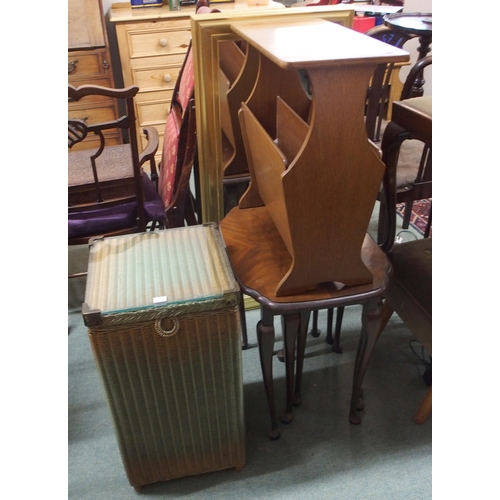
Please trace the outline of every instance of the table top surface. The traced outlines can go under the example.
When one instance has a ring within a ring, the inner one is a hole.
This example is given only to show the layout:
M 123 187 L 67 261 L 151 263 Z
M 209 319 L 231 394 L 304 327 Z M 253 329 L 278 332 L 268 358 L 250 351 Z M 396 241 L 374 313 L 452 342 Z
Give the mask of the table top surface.
M 384 24 L 392 29 L 408 33 L 427 36 L 432 35 L 432 13 L 398 13 L 389 15 L 384 18 Z
M 313 19 L 309 20 L 288 20 L 278 21 L 272 24 L 254 21 L 231 23 L 231 29 L 256 48 L 277 65 L 285 69 L 296 69 L 369 63 L 402 62 L 409 60 L 409 54 L 405 51 L 342 26 L 322 19 Z
M 94 240 L 90 248 L 85 302 L 90 310 L 98 310 L 104 315 L 141 310 L 165 306 L 177 306 L 190 302 L 197 302 L 220 298 L 229 293 L 236 293 L 237 286 L 225 253 L 220 235 L 214 224 L 206 224 L 159 231 L 103 238 Z

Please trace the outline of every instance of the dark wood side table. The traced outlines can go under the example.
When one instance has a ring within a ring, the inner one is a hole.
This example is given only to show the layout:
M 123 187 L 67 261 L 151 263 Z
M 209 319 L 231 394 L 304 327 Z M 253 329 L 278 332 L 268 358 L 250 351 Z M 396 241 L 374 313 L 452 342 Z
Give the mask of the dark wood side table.
M 432 42 L 432 13 L 408 13 L 404 12 L 389 15 L 384 18 L 384 24 L 393 30 L 407 34 L 413 34 L 418 35 L 420 44 L 417 49 L 419 54 L 417 61 L 426 56 L 430 51 L 430 46 Z M 413 88 L 412 97 L 419 97 L 423 95 L 423 86 L 425 82 L 422 72 L 418 77 Z

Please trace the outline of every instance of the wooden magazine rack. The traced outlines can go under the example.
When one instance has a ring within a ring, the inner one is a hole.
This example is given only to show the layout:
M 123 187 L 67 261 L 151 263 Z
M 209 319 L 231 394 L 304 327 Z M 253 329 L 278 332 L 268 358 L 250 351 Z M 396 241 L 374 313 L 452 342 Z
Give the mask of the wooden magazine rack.
M 259 72 L 252 93 L 240 109 L 240 121 L 252 182 L 238 205 L 240 209 L 265 206 L 292 258 L 292 263 L 275 290 L 276 297 L 298 294 L 325 282 L 336 282 L 346 286 L 360 285 L 372 282 L 372 276 L 361 258 L 361 249 L 385 168 L 374 145 L 368 141 L 363 117 L 366 89 L 377 64 L 409 60 L 406 52 L 324 20 L 281 21 L 271 26 L 255 22 L 235 23 L 230 26 L 250 46 L 248 59 L 253 60 L 259 55 Z

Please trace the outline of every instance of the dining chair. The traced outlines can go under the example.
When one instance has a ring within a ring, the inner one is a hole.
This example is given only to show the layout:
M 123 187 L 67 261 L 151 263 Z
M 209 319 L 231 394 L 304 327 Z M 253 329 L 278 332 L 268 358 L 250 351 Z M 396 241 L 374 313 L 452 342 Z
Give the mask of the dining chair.
M 395 243 L 396 223 L 397 180 L 397 167 L 399 150 L 404 141 L 413 138 L 421 140 L 431 148 L 432 144 L 432 97 L 416 97 L 394 103 L 393 118 L 385 130 L 382 142 L 383 161 L 386 165 L 386 173 L 384 177 L 384 189 L 386 201 L 385 210 L 385 223 L 378 236 L 382 243 L 382 247 L 390 259 L 393 269 L 393 273 L 384 294 L 381 325 L 378 335 L 382 333 L 385 326 L 394 312 L 401 318 L 413 336 L 419 341 L 426 352 L 432 357 L 432 238 L 423 238 L 403 243 Z M 416 423 L 424 423 L 430 414 L 432 406 L 432 384 L 414 417 Z
M 405 169 L 399 168 L 396 171 L 396 204 L 405 203 L 402 228 L 407 229 L 410 221 L 413 203 L 418 200 L 432 198 L 432 161 L 431 142 L 428 137 L 422 138 L 419 134 L 413 135 L 407 142 L 402 144 L 403 149 L 407 143 L 420 144 L 420 159 L 413 164 L 407 165 Z M 413 85 L 416 80 L 428 66 L 432 65 L 432 55 L 429 55 L 416 62 L 411 68 L 405 81 L 401 95 L 400 101 L 404 101 L 412 98 Z M 380 193 L 379 198 L 381 205 L 379 220 L 379 228 L 384 222 L 384 208 L 385 198 Z M 429 237 L 432 221 L 430 216 L 424 234 L 425 237 Z M 414 115 L 415 120 L 420 116 Z
M 136 85 L 121 89 L 108 88 L 94 85 L 84 85 L 77 88 L 68 84 L 68 98 L 74 102 L 91 95 L 103 99 L 116 99 L 123 105 L 118 109 L 123 109 L 121 116 L 115 120 L 97 123 L 88 123 L 84 120 L 68 119 L 68 241 L 70 245 L 85 244 L 93 237 L 133 233 L 146 231 L 148 224 L 153 221 L 162 224 L 165 219 L 163 204 L 154 184 L 142 168 L 147 161 L 154 167 L 154 155 L 158 147 L 158 134 L 155 128 L 145 128 L 144 132 L 147 139 L 146 147 L 140 153 L 135 127 L 135 118 L 133 100 L 139 89 Z M 99 139 L 99 147 L 72 151 L 72 146 L 82 141 L 91 133 Z M 117 129 L 123 133 L 127 142 L 117 145 L 106 144 L 106 131 Z
M 402 86 L 399 77 L 399 73 L 401 68 L 400 64 L 388 63 L 390 64 L 382 64 L 377 67 L 371 80 L 367 93 L 367 98 L 365 114 L 365 125 L 369 139 L 376 143 L 380 142 L 383 125 L 388 117 L 390 118 L 391 99 L 399 99 Z M 365 33 L 365 35 L 396 47 L 403 48 L 406 42 L 416 37 L 416 35 L 407 33 L 401 33 L 383 25 L 379 25 L 372 28 Z

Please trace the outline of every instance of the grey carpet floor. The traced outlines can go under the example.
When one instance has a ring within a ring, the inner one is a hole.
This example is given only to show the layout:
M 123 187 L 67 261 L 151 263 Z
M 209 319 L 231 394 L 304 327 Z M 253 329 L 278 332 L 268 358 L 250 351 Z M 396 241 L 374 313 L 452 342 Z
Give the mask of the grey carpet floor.
M 320 311 L 319 323 L 322 333 L 319 338 L 308 337 L 304 367 L 303 402 L 295 411 L 292 423 L 282 427 L 282 437 L 275 442 L 268 439 L 269 420 L 259 361 L 255 330 L 259 315 L 257 310 L 246 312 L 250 347 L 242 353 L 246 434 L 246 465 L 241 473 L 231 469 L 172 480 L 147 486 L 139 494 L 129 485 L 121 460 L 105 396 L 94 361 L 80 309 L 84 296 L 85 278 L 69 279 L 68 300 L 68 498 L 77 500 L 123 500 L 136 498 L 249 499 L 261 498 L 272 499 L 432 499 L 432 418 L 424 425 L 415 425 L 413 416 L 427 389 L 422 377 L 426 366 L 412 350 L 412 337 L 398 316 L 393 316 L 377 345 L 364 381 L 365 403 L 362 423 L 358 426 L 350 425 L 348 416 L 353 367 L 361 324 L 361 309 L 358 305 L 346 308 L 342 331 L 343 354 L 335 354 L 325 342 L 326 311 Z M 273 366 L 278 409 L 285 409 L 285 365 L 275 358 Z M 86 250 L 78 247 L 69 250 L 69 267 L 85 267 Z M 277 348 L 281 347 L 281 328 L 276 320 Z

